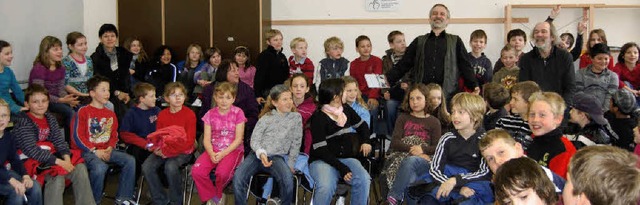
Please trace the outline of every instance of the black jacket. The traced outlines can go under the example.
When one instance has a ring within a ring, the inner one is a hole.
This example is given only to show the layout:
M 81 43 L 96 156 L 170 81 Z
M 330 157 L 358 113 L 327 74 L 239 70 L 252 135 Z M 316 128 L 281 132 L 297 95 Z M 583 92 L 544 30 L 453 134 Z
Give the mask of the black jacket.
M 279 84 L 283 84 L 285 80 L 289 77 L 289 68 L 288 61 L 286 57 L 282 52 L 282 50 L 276 51 L 274 47 L 268 46 L 265 50 L 260 53 L 257 60 L 256 69 L 256 73 L 254 79 L 254 88 L 256 97 L 266 97 L 272 87 Z
M 370 135 L 370 130 L 366 122 L 359 117 L 358 114 L 349 106 L 343 103 L 343 112 L 347 118 L 346 124 L 342 127 L 338 126 L 320 107 L 314 112 L 308 121 L 311 127 L 313 143 L 310 153 L 309 163 L 317 160 L 321 160 L 335 168 L 339 171 L 342 177 L 351 170 L 347 166 L 339 161 L 338 158 L 354 158 L 358 156 L 362 156 L 359 152 L 361 144 L 366 143 L 371 144 Z M 351 133 L 351 128 L 355 129 L 357 133 Z
M 548 91 L 555 92 L 562 96 L 568 105 L 572 105 L 572 101 L 575 90 L 575 73 L 572 56 L 568 52 L 563 49 L 559 49 L 553 46 L 550 55 L 546 58 L 542 58 L 539 51 L 535 48 L 531 51 L 523 55 L 519 62 L 520 71 L 518 80 L 521 82 L 526 81 L 534 81 L 539 85 L 542 91 Z
M 102 44 L 97 46 L 95 52 L 90 56 L 93 61 L 94 69 L 94 73 L 106 77 L 110 80 L 110 90 L 113 96 L 115 96 L 114 93 L 117 90 L 124 92 L 129 92 L 130 88 L 130 76 L 129 69 L 133 56 L 133 54 L 121 47 L 116 47 L 116 52 L 118 64 L 118 68 L 114 71 L 111 69 L 110 60 L 105 52 Z

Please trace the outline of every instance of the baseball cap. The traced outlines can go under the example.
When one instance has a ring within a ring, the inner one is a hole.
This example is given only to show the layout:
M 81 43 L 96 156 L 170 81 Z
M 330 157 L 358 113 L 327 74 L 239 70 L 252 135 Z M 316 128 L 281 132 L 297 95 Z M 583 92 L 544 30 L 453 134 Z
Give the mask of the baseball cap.
M 603 113 L 604 115 L 600 101 L 592 95 L 584 93 L 579 93 L 574 96 L 573 100 L 574 105 L 572 107 L 583 112 L 587 113 L 592 120 L 597 124 L 604 125 L 609 122 L 604 118 Z

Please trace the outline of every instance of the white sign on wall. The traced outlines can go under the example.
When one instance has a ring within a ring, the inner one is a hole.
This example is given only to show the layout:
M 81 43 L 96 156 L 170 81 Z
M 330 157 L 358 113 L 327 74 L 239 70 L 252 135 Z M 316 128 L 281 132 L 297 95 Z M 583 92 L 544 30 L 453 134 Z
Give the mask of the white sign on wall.
M 372 12 L 381 11 L 397 11 L 400 4 L 400 0 L 365 0 L 365 10 L 368 11 Z

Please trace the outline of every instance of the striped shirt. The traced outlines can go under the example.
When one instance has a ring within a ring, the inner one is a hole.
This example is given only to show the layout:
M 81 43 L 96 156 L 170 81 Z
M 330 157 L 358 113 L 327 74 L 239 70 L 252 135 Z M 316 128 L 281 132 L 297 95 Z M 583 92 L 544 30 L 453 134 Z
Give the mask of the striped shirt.
M 511 116 L 505 116 L 499 119 L 496 124 L 496 128 L 503 129 L 507 131 L 516 141 L 520 143 L 526 152 L 527 149 L 533 141 L 533 139 L 531 136 L 532 133 L 530 129 L 529 124 L 525 121 L 518 115 Z

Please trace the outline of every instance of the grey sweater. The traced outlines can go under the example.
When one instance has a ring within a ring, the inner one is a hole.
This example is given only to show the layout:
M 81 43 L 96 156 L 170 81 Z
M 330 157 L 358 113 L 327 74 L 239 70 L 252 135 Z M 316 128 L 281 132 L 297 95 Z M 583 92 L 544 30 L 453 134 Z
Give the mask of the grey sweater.
M 259 159 L 261 154 L 266 154 L 267 156 L 280 155 L 288 155 L 288 165 L 293 168 L 299 152 L 303 136 L 302 117 L 298 112 L 279 113 L 275 109 L 259 119 L 252 133 L 250 145 L 252 150 L 254 150 L 258 159 Z

